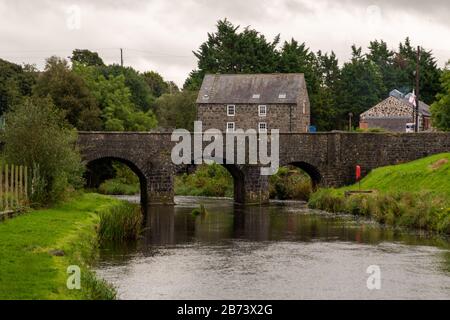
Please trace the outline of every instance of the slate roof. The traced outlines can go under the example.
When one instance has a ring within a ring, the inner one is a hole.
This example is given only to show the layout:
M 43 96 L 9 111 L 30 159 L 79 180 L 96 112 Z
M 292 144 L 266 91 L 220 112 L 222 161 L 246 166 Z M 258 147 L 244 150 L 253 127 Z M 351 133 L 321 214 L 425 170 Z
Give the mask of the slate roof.
M 281 73 L 277 74 L 210 74 L 205 76 L 196 102 L 200 104 L 205 103 L 217 104 L 230 103 L 243 104 L 252 103 L 281 104 L 295 104 L 302 93 L 307 95 L 304 75 L 299 73 Z
M 389 97 L 363 113 L 360 115 L 360 119 L 364 120 L 370 118 L 401 118 L 412 117 L 413 109 L 414 106 L 409 102 L 409 95 L 406 95 L 404 98 L 392 96 Z M 426 116 L 430 116 L 429 106 L 423 102 L 419 100 L 419 114 Z

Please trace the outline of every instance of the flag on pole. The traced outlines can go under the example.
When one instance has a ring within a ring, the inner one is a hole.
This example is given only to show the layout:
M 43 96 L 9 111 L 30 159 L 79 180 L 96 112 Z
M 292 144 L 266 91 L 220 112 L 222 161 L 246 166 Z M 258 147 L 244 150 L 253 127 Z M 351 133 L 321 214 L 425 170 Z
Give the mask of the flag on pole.
M 409 103 L 410 103 L 414 106 L 416 106 L 416 97 L 414 89 L 413 92 L 410 94 L 409 99 Z

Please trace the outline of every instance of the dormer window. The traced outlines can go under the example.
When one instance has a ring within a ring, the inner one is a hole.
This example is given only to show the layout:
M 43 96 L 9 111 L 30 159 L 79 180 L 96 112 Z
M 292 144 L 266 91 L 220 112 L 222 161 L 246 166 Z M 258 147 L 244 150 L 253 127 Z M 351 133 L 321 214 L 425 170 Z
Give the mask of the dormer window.
M 278 97 L 280 99 L 286 99 L 286 93 L 280 93 Z
M 202 100 L 208 100 L 209 99 L 209 95 L 208 94 L 204 94 L 202 98 L 204 99 Z
M 260 98 L 260 94 L 253 94 L 252 98 L 255 99 L 259 99 Z
M 235 116 L 235 105 L 227 105 L 227 115 L 230 116 Z

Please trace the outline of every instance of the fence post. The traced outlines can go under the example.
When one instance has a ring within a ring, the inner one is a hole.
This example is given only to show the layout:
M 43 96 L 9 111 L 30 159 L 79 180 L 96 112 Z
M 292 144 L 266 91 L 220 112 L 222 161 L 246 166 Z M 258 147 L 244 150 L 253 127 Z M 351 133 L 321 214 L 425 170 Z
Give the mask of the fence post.
M 25 197 L 26 201 L 28 202 L 29 198 L 28 200 L 28 168 L 29 167 L 25 166 L 25 174 L 24 181 Z
M 4 198 L 3 189 L 3 163 L 0 163 L 0 210 L 3 210 L 3 196 Z
M 8 168 L 8 164 L 5 164 L 5 210 L 7 210 L 9 205 L 9 185 L 8 187 L 9 181 Z
M 15 168 L 15 201 L 16 207 L 18 207 L 20 206 L 19 199 L 19 166 L 16 165 Z M 21 184 L 21 181 L 20 182 Z

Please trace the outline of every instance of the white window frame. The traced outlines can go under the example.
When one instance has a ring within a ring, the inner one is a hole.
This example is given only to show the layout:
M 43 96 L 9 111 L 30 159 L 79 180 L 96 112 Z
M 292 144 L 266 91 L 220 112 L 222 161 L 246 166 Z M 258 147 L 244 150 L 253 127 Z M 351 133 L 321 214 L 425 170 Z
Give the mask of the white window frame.
M 259 105 L 258 108 L 258 115 L 261 117 L 266 117 L 267 113 L 267 105 Z M 264 109 L 264 113 L 261 112 L 262 109 Z
M 226 125 L 226 132 L 234 132 L 235 130 L 235 122 L 227 122 Z M 230 126 L 228 125 L 232 125 L 232 129 L 228 127 Z
M 265 122 L 259 122 L 258 125 L 258 132 L 262 133 L 266 133 L 267 131 L 267 123 Z M 264 125 L 265 127 L 263 130 L 261 127 L 261 125 Z
M 231 104 L 229 105 L 227 105 L 227 116 L 235 116 L 236 112 L 236 106 Z M 232 110 L 232 112 L 229 111 Z

